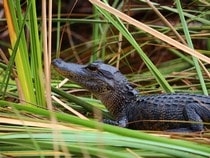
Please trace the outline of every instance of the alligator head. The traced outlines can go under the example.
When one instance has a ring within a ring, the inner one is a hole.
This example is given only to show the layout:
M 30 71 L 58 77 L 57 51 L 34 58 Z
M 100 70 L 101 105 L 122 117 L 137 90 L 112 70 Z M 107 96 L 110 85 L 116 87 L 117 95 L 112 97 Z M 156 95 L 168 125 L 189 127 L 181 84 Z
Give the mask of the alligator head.
M 62 75 L 72 81 L 78 84 L 92 93 L 99 99 L 102 101 L 102 102 L 112 114 L 114 116 L 118 118 L 121 114 L 119 113 L 123 113 L 124 105 L 125 107 L 127 103 L 128 105 L 128 101 L 135 100 L 137 96 L 138 92 L 130 86 L 130 85 L 125 77 L 121 74 L 119 70 L 112 66 L 105 64 L 101 61 L 96 61 L 92 63 L 87 65 L 83 65 L 72 63 L 67 63 L 60 59 L 55 59 L 52 63 L 55 69 Z

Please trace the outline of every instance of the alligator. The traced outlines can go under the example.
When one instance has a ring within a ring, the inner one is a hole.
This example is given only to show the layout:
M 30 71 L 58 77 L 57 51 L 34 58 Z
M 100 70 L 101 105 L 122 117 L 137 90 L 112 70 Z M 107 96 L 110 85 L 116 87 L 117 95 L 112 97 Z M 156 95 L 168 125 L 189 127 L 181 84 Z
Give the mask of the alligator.
M 91 92 L 102 102 L 114 118 L 113 120 L 105 119 L 102 122 L 110 124 L 137 130 L 171 131 L 174 132 L 201 132 L 209 128 L 210 116 L 210 97 L 205 95 L 181 93 L 161 94 L 141 96 L 137 90 L 133 88 L 124 75 L 116 68 L 101 61 L 96 61 L 87 65 L 84 65 L 66 62 L 61 59 L 54 59 L 52 63 L 56 71 L 57 71 L 62 75 L 77 84 Z

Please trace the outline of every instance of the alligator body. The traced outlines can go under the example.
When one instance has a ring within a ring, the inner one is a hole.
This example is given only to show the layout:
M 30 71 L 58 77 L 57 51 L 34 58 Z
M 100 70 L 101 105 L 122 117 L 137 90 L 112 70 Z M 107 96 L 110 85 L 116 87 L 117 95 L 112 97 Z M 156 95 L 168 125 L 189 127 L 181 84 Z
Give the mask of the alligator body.
M 60 59 L 55 59 L 52 63 L 54 67 L 60 74 L 83 87 L 88 90 L 92 93 L 99 99 L 100 99 L 112 115 L 115 120 L 104 120 L 105 123 L 116 125 L 133 129 L 148 130 L 161 130 L 183 132 L 203 131 L 206 127 L 204 122 L 210 122 L 210 97 L 202 95 L 192 94 L 164 94 L 148 96 L 139 96 L 139 92 L 130 86 L 130 85 L 126 78 L 121 74 L 119 70 L 112 66 L 105 64 L 101 61 L 97 61 L 87 65 L 83 65 L 71 63 L 67 63 Z

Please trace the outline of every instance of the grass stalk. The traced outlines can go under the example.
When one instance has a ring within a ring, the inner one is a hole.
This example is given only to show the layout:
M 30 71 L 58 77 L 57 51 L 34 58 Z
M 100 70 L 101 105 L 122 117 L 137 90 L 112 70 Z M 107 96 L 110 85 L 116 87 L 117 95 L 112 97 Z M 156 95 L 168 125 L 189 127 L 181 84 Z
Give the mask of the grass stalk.
M 59 19 L 62 19 L 60 18 L 61 16 L 61 0 L 58 0 L 57 3 L 58 3 L 58 7 L 56 8 L 58 8 L 57 15 L 57 20 L 58 18 L 57 25 L 57 29 L 56 27 L 57 31 L 55 32 L 57 32 L 57 36 L 56 39 L 57 37 L 56 44 L 56 52 L 60 52 L 60 37 L 61 27 L 61 23 Z
M 40 41 L 38 26 L 37 21 L 36 9 L 36 5 L 35 1 L 31 1 L 32 5 L 31 10 L 29 14 L 30 20 L 29 19 L 29 24 L 28 26 L 30 34 L 31 56 L 31 67 L 32 75 L 34 79 L 34 87 L 36 91 L 36 101 L 38 105 L 42 106 L 46 106 L 45 92 L 43 80 L 44 77 L 43 72 L 42 65 L 43 67 L 42 58 L 42 47 Z
M 98 56 L 97 58 L 97 52 L 100 39 L 100 35 L 101 37 L 99 30 L 100 24 L 95 24 L 97 23 L 93 24 L 93 38 L 92 36 L 93 40 L 93 51 L 91 55 L 91 58 L 90 62 L 92 62 L 96 60 L 97 60 Z M 93 6 L 94 18 L 96 20 L 100 19 L 99 18 L 99 14 L 97 9 Z
M 181 0 L 176 0 L 177 9 L 179 14 L 180 18 L 183 28 L 184 32 L 188 45 L 190 48 L 194 49 L 192 41 L 190 35 L 187 24 L 185 20 L 182 8 L 180 1 Z M 198 59 L 196 57 L 192 56 L 196 71 L 197 71 L 197 74 L 199 78 L 202 89 L 204 94 L 207 95 L 208 95 L 208 92 L 205 84 L 204 79 L 202 75 L 202 74 L 199 64 Z

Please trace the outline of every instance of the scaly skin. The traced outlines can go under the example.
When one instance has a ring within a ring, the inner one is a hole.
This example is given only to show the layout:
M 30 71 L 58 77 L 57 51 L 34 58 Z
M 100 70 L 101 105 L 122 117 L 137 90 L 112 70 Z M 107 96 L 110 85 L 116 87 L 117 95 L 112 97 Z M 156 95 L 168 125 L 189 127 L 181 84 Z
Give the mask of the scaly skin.
M 150 130 L 161 130 L 183 132 L 203 131 L 205 128 L 203 122 L 210 122 L 210 97 L 202 95 L 192 94 L 166 94 L 147 96 L 139 96 L 138 91 L 132 88 L 126 78 L 114 67 L 103 63 L 104 62 L 98 61 L 94 62 L 88 65 L 82 65 L 71 63 L 67 63 L 60 59 L 55 59 L 52 63 L 54 67 L 60 74 L 83 87 L 93 93 L 96 97 L 102 101 L 102 102 L 113 116 L 115 120 L 104 120 L 105 123 L 116 125 L 133 129 Z

